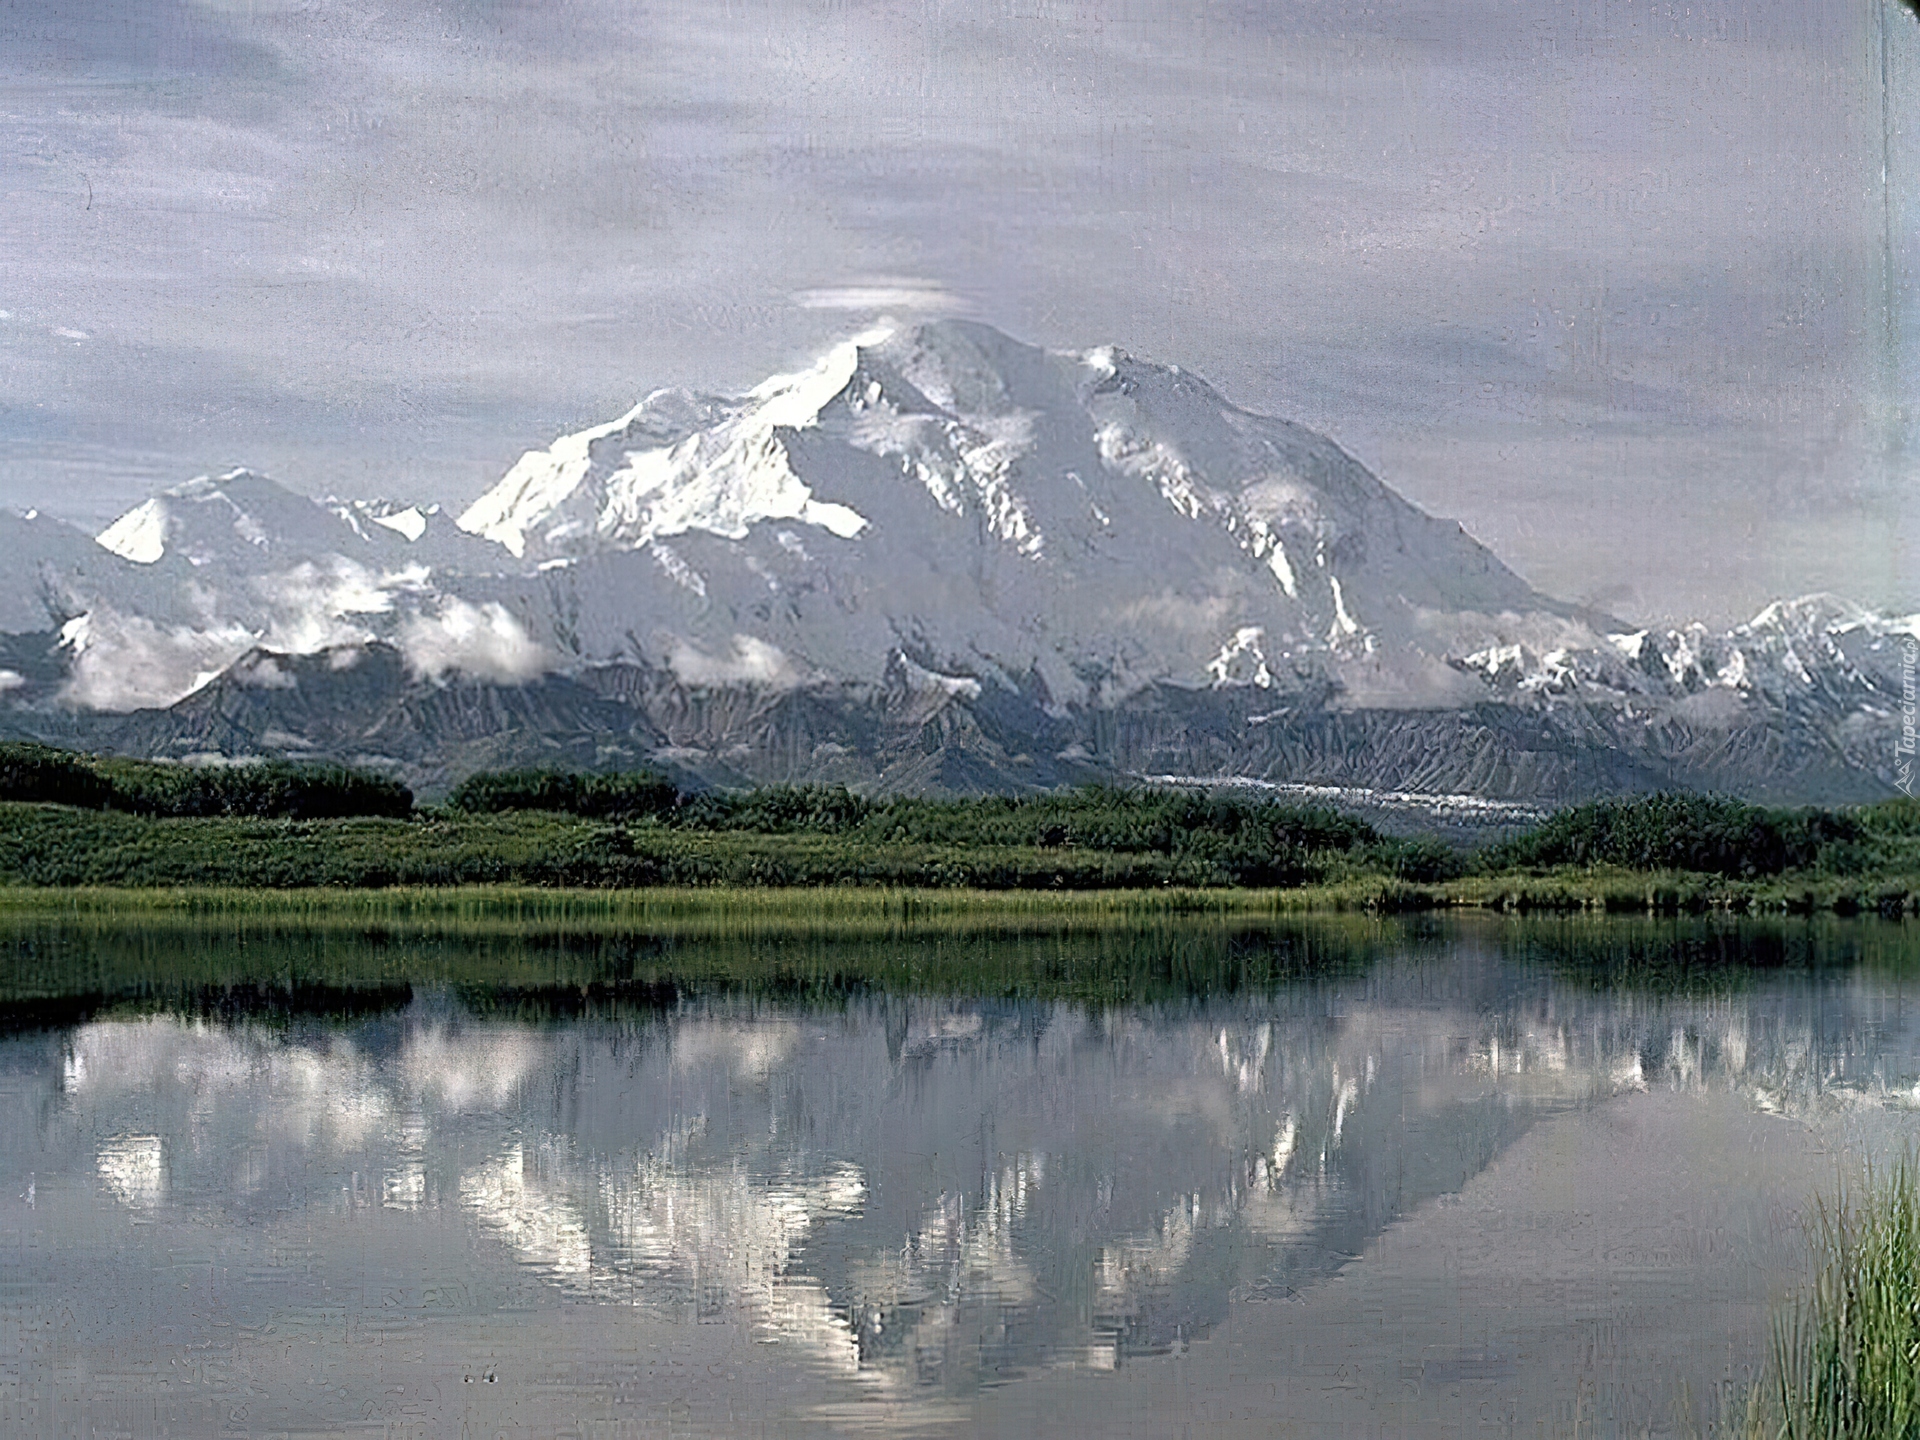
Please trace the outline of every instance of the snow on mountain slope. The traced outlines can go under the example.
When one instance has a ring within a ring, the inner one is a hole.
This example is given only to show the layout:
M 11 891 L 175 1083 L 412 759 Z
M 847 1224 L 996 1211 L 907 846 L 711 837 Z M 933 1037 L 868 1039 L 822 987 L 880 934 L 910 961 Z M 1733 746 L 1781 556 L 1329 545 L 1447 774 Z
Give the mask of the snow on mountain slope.
M 73 578 L 124 568 L 120 560 L 101 551 L 82 531 L 36 511 L 0 510 L 0 627 L 0 632 L 17 633 L 51 630 L 66 618 L 58 595 Z
M 265 570 L 278 563 L 355 550 L 362 538 L 338 515 L 256 473 L 241 469 L 217 477 L 203 476 L 155 496 L 126 513 L 95 537 L 102 547 L 138 564 L 152 565 L 172 556 L 197 567 L 219 564 L 245 571 Z
M 1439 661 L 1463 641 L 1499 637 L 1507 615 L 1538 615 L 1577 625 L 1569 609 L 1533 591 L 1458 527 L 1411 507 L 1323 435 L 1235 408 L 1197 378 L 1108 349 L 1048 353 L 976 324 L 939 322 L 839 345 L 807 372 L 774 378 L 737 400 L 658 391 L 625 416 L 526 456 L 458 522 L 554 574 L 544 597 L 519 586 L 529 624 L 555 626 L 584 658 L 726 655 L 747 641 L 776 648 L 795 670 L 874 680 L 899 649 L 940 670 L 1010 679 L 1035 673 L 1057 698 L 1117 693 L 1161 677 L 1201 684 L 1244 669 L 1254 683 L 1285 688 L 1332 670 L 1355 697 L 1427 703 L 1466 695 L 1460 676 Z
M 460 531 L 438 505 L 408 506 L 379 501 L 314 501 L 243 469 L 186 482 L 137 505 L 90 541 L 73 531 L 64 548 L 91 559 L 70 560 L 41 581 L 43 624 L 58 628 L 71 672 L 60 698 L 84 708 L 121 711 L 179 700 L 258 645 L 295 655 L 378 639 L 392 639 L 428 675 L 470 671 L 491 678 L 523 678 L 543 668 L 547 653 L 498 605 L 473 604 L 443 590 L 435 574 L 458 575 L 463 565 L 487 572 L 503 557 L 498 547 Z
M 848 508 L 818 501 L 791 468 L 776 431 L 813 425 L 825 404 L 843 389 L 857 364 L 858 343 L 839 345 L 806 373 L 772 377 L 739 401 L 706 399 L 675 390 L 658 391 L 619 420 L 562 438 L 544 451 L 528 452 L 488 494 L 460 516 L 460 527 L 500 543 L 517 557 L 527 553 L 530 538 L 540 553 L 577 549 L 595 542 L 635 548 L 656 538 L 698 530 L 738 538 L 762 520 L 790 520 L 821 527 L 845 538 L 857 534 L 866 521 Z
M 1788 793 L 1816 769 L 1828 777 L 1817 789 L 1840 794 L 1850 774 L 1872 789 L 1897 785 L 1905 667 L 1920 644 L 1920 616 L 1880 617 L 1828 594 L 1772 603 L 1747 623 L 1720 632 L 1701 625 L 1611 633 L 1595 646 L 1509 644 L 1483 649 L 1455 660 L 1456 667 L 1478 679 L 1487 698 L 1543 716 L 1556 726 L 1591 726 L 1606 744 L 1688 761 L 1712 750 L 1715 761 L 1752 775 L 1745 788 L 1776 782 Z
M 1701 625 L 1611 633 L 1598 646 L 1539 649 L 1524 643 L 1489 647 L 1454 662 L 1503 698 L 1548 703 L 1555 697 L 1575 694 L 1694 703 L 1696 709 L 1751 703 L 1775 707 L 1857 705 L 1897 708 L 1899 665 L 1908 643 L 1920 636 L 1920 616 L 1882 617 L 1832 595 L 1816 595 L 1771 603 L 1750 621 L 1722 632 Z
M 463 515 L 388 500 L 309 501 L 248 470 L 197 479 L 139 505 L 93 540 L 44 517 L 0 515 L 0 632 L 36 632 L 0 658 L 0 710 L 31 733 L 86 732 L 85 712 L 131 712 L 125 743 L 204 747 L 239 696 L 279 717 L 218 742 L 229 753 L 273 752 L 295 709 L 315 711 L 311 743 L 343 754 L 371 692 L 332 680 L 334 661 L 374 646 L 393 668 L 391 702 L 422 719 L 393 757 L 434 776 L 459 766 L 434 754 L 536 756 L 564 730 L 567 753 L 645 756 L 719 777 L 841 779 L 888 788 L 1046 785 L 1099 774 L 1162 773 L 1558 799 L 1677 784 L 1841 800 L 1887 793 L 1899 720 L 1902 656 L 1920 628 L 1820 596 L 1773 605 L 1742 627 L 1635 630 L 1540 596 L 1459 528 L 1412 507 L 1324 435 L 1239 409 L 1192 375 L 1115 351 L 1045 352 L 973 323 L 942 322 L 840 344 L 810 367 L 729 399 L 658 390 L 624 416 L 529 453 Z M 568 689 L 608 675 L 644 676 L 642 733 Z
M 154 496 L 119 517 L 96 537 L 98 546 L 143 567 L 178 561 L 205 573 L 203 583 L 216 585 L 235 575 L 266 573 L 286 566 L 336 556 L 372 564 L 410 563 L 494 568 L 498 552 L 456 528 L 438 505 L 406 505 L 384 500 L 312 500 L 252 470 L 237 469 L 218 476 L 202 476 Z

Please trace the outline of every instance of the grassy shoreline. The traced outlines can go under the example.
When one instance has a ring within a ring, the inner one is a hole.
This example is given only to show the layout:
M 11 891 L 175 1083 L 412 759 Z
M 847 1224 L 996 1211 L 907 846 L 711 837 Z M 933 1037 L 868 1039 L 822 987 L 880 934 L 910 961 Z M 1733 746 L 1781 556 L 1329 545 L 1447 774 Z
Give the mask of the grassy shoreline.
M 1183 917 L 1256 918 L 1288 912 L 1288 892 L 1216 889 L 992 890 L 835 885 L 803 887 L 741 886 L 671 886 L 622 889 L 484 885 L 373 888 L 319 887 L 281 889 L 199 886 L 153 887 L 90 886 L 73 888 L 0 886 L 0 918 L 143 919 L 151 918 L 242 919 L 304 923 L 534 924 L 546 927 L 704 928 L 708 921 L 743 927 L 878 927 L 884 930 L 921 923 L 946 929 L 958 922 L 989 929 L 1038 921 L 1103 925 L 1119 920 Z
M 1421 884 L 1375 875 L 1283 888 L 1120 886 L 1106 888 L 994 889 L 857 884 L 583 887 L 492 884 L 433 886 L 32 886 L 0 884 L 0 917 L 233 917 L 306 923 L 455 922 L 655 926 L 722 921 L 743 926 L 896 928 L 904 923 L 989 928 L 1040 922 L 1095 925 L 1175 916 L 1254 920 L 1275 916 L 1450 913 L 1605 915 L 1876 915 L 1887 920 L 1920 915 L 1920 876 L 1857 880 L 1791 875 L 1747 881 L 1683 872 L 1643 872 L 1596 868 L 1525 875 L 1490 875 Z

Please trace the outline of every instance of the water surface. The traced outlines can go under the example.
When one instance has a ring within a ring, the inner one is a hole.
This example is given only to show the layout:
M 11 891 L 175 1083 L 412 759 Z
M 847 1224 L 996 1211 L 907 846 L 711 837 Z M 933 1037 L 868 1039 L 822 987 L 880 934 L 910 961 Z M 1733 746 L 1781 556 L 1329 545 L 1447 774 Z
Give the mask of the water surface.
M 982 1396 L 1070 1372 L 1088 1386 L 1165 1372 L 1253 1306 L 1306 1303 L 1396 1225 L 1445 1205 L 1538 1126 L 1655 1096 L 1725 1106 L 1868 1146 L 1903 1137 L 1920 1094 L 1920 1022 L 1902 929 L 1860 926 L 1348 925 L 975 940 L 734 945 L 739 980 L 712 947 L 635 945 L 632 937 L 414 937 L 27 927 L 10 933 L 0 1057 L 0 1416 L 11 1433 L 738 1433 L 991 1428 Z M 913 961 L 939 988 L 886 983 L 908 946 L 949 948 Z M 1271 1365 L 1311 1365 L 1309 1334 Z

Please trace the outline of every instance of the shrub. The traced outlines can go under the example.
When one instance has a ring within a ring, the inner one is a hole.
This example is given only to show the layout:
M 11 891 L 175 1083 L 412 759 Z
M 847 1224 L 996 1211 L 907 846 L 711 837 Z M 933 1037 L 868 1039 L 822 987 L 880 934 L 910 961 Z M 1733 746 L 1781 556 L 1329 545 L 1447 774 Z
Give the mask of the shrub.
M 213 816 L 296 819 L 341 818 L 355 816 L 402 817 L 412 812 L 412 792 L 398 781 L 341 765 L 273 762 L 207 767 L 93 756 L 36 745 L 0 744 L 0 799 L 105 808 L 158 817 Z
M 1687 870 L 1747 878 L 1812 866 L 1829 847 L 1843 863 L 1853 857 L 1843 848 L 1864 834 L 1857 820 L 1834 812 L 1770 810 L 1723 797 L 1665 793 L 1632 800 L 1595 802 L 1560 811 L 1534 829 L 1489 848 L 1484 857 L 1485 868 L 1610 864 L 1638 870 Z
M 877 839 L 959 845 L 1011 845 L 1217 857 L 1225 863 L 1251 863 L 1305 852 L 1346 851 L 1379 837 L 1365 822 L 1331 809 L 1235 800 L 1176 790 L 1091 786 L 1071 791 L 1017 797 L 989 796 L 957 801 L 898 800 L 876 808 L 861 832 Z
M 684 828 L 769 834 L 844 834 L 886 807 L 877 802 L 854 795 L 842 786 L 770 786 L 736 794 L 709 793 L 688 798 L 675 815 L 675 823 Z
M 106 808 L 113 800 L 114 786 L 96 771 L 89 757 L 38 744 L 0 743 L 0 800 L 71 805 L 86 808 Z
M 460 813 L 491 814 L 513 811 L 546 811 L 599 819 L 629 820 L 670 814 L 679 800 L 679 793 L 670 781 L 650 772 L 599 774 L 564 772 L 547 769 L 524 769 L 504 772 L 479 772 L 467 778 L 448 796 L 447 807 Z
M 225 767 L 170 767 L 169 784 L 151 788 L 151 802 L 115 804 L 138 813 L 172 816 L 222 816 L 303 820 L 365 817 L 405 818 L 414 808 L 410 788 L 389 778 L 340 765 L 269 762 Z
M 1363 862 L 1368 868 L 1381 871 L 1400 880 L 1422 883 L 1430 883 L 1454 878 L 1462 873 L 1465 867 L 1463 857 L 1451 847 L 1434 838 L 1386 839 L 1368 846 L 1361 852 Z

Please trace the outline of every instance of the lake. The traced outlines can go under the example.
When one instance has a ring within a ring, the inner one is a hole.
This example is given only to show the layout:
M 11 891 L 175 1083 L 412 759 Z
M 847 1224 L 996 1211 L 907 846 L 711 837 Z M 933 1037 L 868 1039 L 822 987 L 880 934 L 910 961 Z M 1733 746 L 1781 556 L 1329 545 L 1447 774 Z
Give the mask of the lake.
M 1893 1154 L 1920 1131 L 1920 932 L 1885 922 L 1528 921 L 1479 918 L 868 936 L 658 936 L 475 929 L 455 935 L 192 922 L 8 921 L 0 948 L 0 1429 L 22 1435 L 1515 1434 L 1638 1434 L 1709 1421 L 1763 1358 L 1771 1310 L 1801 1279 L 1805 1205 L 1859 1159 Z

